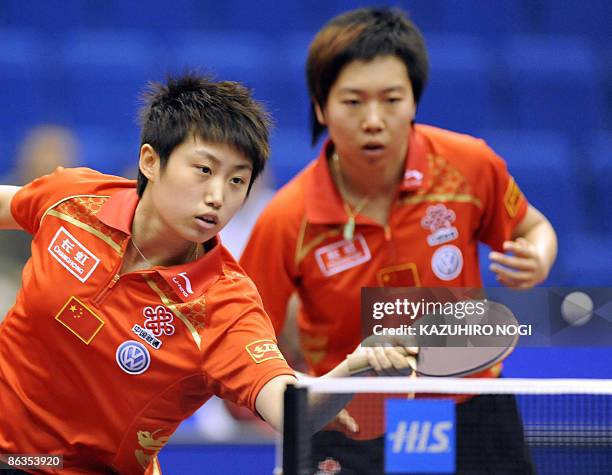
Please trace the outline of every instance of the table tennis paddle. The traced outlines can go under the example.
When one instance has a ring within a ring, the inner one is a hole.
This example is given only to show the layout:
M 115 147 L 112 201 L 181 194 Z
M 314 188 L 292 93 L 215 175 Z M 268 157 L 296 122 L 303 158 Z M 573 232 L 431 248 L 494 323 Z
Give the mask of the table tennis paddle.
M 503 335 L 498 335 L 494 337 L 470 336 L 465 339 L 466 346 L 420 346 L 416 359 L 416 372 L 417 376 L 438 377 L 455 377 L 472 375 L 493 366 L 507 357 L 517 345 L 518 339 L 518 333 Z M 508 326 L 517 325 L 517 320 L 511 311 L 504 305 L 496 302 L 488 301 L 489 307 L 486 316 L 467 316 L 457 321 L 464 325 L 484 324 L 491 325 Z M 365 354 L 361 353 L 352 353 L 347 359 L 349 370 L 353 375 L 365 372 L 372 369 Z M 426 317 L 421 321 L 427 321 Z M 406 351 L 404 356 L 409 355 Z

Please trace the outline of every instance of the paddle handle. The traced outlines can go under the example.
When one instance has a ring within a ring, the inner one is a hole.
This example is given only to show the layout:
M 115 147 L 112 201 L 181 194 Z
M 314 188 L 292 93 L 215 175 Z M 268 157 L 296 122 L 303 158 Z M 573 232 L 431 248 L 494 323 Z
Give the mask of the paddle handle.
M 364 353 L 353 353 L 347 356 L 347 364 L 350 375 L 356 375 L 368 371 L 372 369 L 368 361 L 367 355 Z
M 366 372 L 372 369 L 371 365 L 369 363 L 367 356 L 364 352 L 356 352 L 347 356 L 347 364 L 349 372 L 351 376 Z M 413 372 L 416 371 L 416 353 L 419 349 L 416 347 L 412 347 L 409 349 L 401 347 L 396 347 L 396 349 L 400 351 L 404 357 L 415 359 L 411 361 L 409 359 L 409 364 L 411 367 Z

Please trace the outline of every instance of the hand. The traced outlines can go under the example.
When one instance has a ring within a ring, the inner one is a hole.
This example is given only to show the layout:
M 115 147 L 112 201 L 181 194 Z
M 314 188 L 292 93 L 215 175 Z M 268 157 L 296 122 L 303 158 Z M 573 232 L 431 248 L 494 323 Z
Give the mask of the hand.
M 333 424 L 337 424 L 351 432 L 355 433 L 359 432 L 359 427 L 356 421 L 350 414 L 346 408 L 340 411 L 332 423 Z
M 495 273 L 497 280 L 508 287 L 525 289 L 533 287 L 545 280 L 550 269 L 543 261 L 534 244 L 524 238 L 520 237 L 515 241 L 504 241 L 503 248 L 506 254 L 499 253 L 494 251 L 489 254 L 489 258 L 492 262 L 489 267 L 491 271 Z
M 383 337 L 377 336 L 372 336 L 365 339 L 353 354 L 348 356 L 348 366 L 351 374 L 360 374 L 373 372 L 382 376 L 404 376 L 413 373 L 416 369 L 416 356 L 418 353 L 418 347 L 414 337 L 404 336 Z

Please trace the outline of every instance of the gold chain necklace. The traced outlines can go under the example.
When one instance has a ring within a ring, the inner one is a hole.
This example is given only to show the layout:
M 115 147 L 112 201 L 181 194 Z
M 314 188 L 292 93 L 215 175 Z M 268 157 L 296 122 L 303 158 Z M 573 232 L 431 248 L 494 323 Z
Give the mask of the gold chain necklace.
M 132 245 L 148 266 L 152 268 L 154 266 L 145 256 L 136 244 L 132 238 L 130 238 L 130 241 Z M 193 252 L 191 253 L 189 262 L 197 260 L 199 257 L 199 247 L 200 247 L 196 242 L 195 245 Z
M 334 151 L 332 159 L 338 180 L 339 189 L 344 209 L 348 217 L 348 220 L 343 229 L 343 237 L 345 240 L 352 241 L 354 236 L 355 224 L 355 218 L 364 208 L 370 200 L 370 195 L 366 196 L 353 208 L 350 206 L 340 167 L 340 160 L 338 154 Z

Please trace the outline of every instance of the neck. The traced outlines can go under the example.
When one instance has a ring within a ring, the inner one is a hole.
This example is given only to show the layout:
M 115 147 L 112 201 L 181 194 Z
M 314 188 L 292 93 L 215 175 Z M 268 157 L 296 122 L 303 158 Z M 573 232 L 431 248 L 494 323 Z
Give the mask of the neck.
M 135 261 L 142 261 L 153 266 L 165 266 L 180 265 L 195 259 L 199 244 L 182 239 L 171 232 L 162 224 L 159 218 L 148 211 L 147 203 L 144 196 L 137 206 L 132 225 L 132 241 L 135 246 L 131 246 L 132 250 L 127 253 L 126 258 L 130 258 Z
M 343 166 L 342 158 L 338 155 L 337 162 L 337 166 L 331 165 L 332 175 L 337 185 L 341 183 L 344 188 L 343 193 L 347 194 L 346 198 L 353 202 L 357 201 L 362 197 L 368 196 L 372 198 L 382 195 L 387 194 L 393 195 L 403 176 L 405 164 L 403 159 L 392 162 L 379 173 L 369 173 L 365 170 L 355 169 L 355 168 Z

